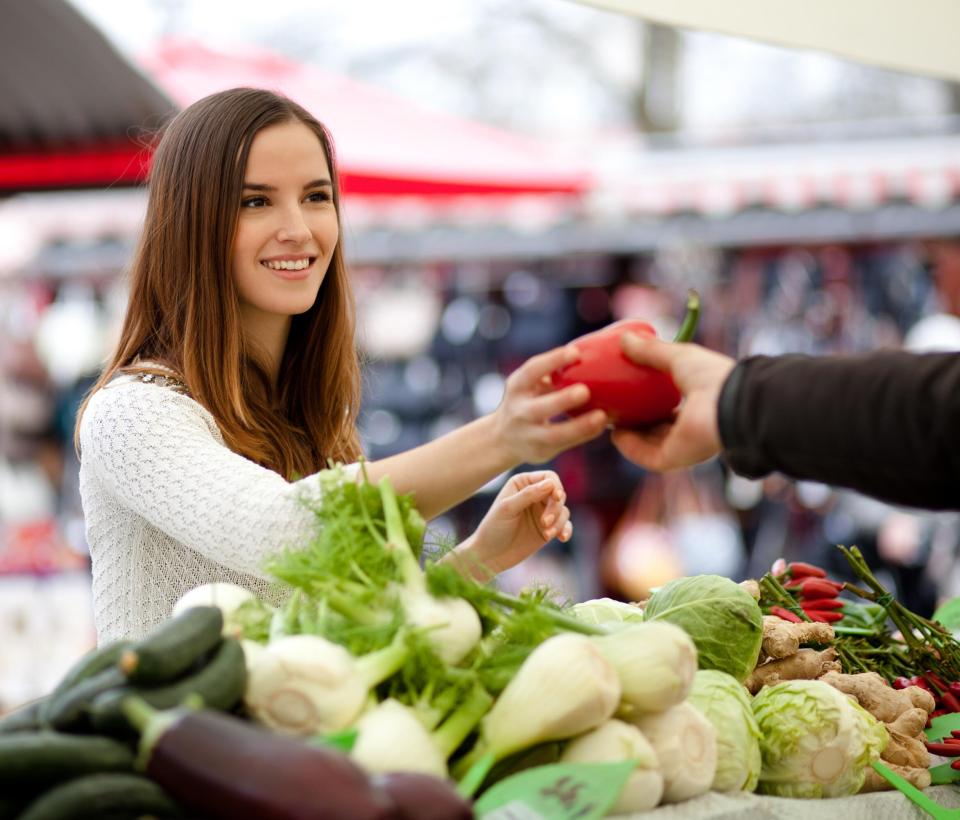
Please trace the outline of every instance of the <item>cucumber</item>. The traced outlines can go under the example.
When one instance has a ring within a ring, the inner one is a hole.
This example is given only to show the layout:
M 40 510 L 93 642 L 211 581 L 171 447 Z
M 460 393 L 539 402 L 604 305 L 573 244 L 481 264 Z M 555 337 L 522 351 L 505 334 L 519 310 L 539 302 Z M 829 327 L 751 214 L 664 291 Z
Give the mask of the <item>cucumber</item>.
M 90 710 L 90 718 L 95 731 L 105 734 L 127 736 L 133 730 L 122 711 L 122 703 L 127 696 L 136 695 L 157 709 L 167 709 L 181 705 L 187 696 L 193 694 L 199 695 L 207 708 L 225 711 L 232 709 L 242 698 L 246 687 L 246 667 L 244 653 L 240 643 L 235 638 L 224 638 L 215 654 L 204 668 L 195 674 L 164 686 L 149 687 L 129 686 L 105 692 L 94 700 Z
M 129 681 L 139 685 L 153 685 L 172 681 L 184 674 L 195 662 L 217 646 L 221 639 L 223 627 L 223 614 L 219 608 L 210 606 L 191 607 L 179 615 L 158 625 L 153 631 L 122 654 L 119 665 Z
M 93 817 L 102 820 L 148 816 L 162 818 L 183 817 L 180 809 L 161 787 L 146 778 L 132 774 L 109 773 L 88 775 L 62 784 L 35 799 L 20 816 L 20 820 L 88 820 Z
M 0 820 L 17 820 L 23 810 L 30 801 L 29 798 L 7 795 L 0 795 Z
M 40 719 L 42 723 L 50 724 L 49 707 L 66 692 L 86 680 L 111 667 L 115 667 L 124 651 L 132 645 L 130 641 L 120 640 L 91 651 L 79 659 L 67 672 L 51 693 L 47 707 L 41 710 Z
M 0 737 L 0 794 L 5 795 L 51 785 L 77 776 L 101 772 L 134 771 L 134 755 L 128 747 L 107 737 L 73 735 L 44 730 L 36 732 L 11 734 Z
M 41 728 L 42 724 L 41 716 L 46 702 L 48 698 L 44 697 L 27 703 L 0 718 L 0 735 L 4 734 L 27 731 L 35 731 Z
M 51 695 L 48 703 L 43 712 L 47 724 L 58 731 L 82 730 L 86 723 L 87 713 L 93 700 L 101 693 L 124 686 L 127 678 L 116 666 L 111 666 L 86 679 L 82 679 L 71 688 Z

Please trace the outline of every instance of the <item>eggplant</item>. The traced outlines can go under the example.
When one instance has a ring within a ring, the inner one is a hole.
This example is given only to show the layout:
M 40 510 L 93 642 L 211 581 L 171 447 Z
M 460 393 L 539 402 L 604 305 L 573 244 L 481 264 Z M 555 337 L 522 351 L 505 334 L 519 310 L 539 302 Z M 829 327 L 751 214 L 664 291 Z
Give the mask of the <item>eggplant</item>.
M 374 786 L 387 794 L 399 811 L 399 820 L 472 820 L 474 813 L 471 803 L 460 796 L 452 785 L 446 781 L 432 775 L 407 772 L 392 772 L 375 776 L 372 780 Z
M 124 703 L 124 711 L 132 724 L 141 730 L 139 767 L 183 806 L 211 820 L 255 817 L 261 820 L 402 820 L 403 816 L 384 792 L 374 788 L 364 771 L 339 750 L 309 745 L 300 739 L 278 735 L 221 712 L 184 708 L 156 711 L 140 698 L 132 697 Z

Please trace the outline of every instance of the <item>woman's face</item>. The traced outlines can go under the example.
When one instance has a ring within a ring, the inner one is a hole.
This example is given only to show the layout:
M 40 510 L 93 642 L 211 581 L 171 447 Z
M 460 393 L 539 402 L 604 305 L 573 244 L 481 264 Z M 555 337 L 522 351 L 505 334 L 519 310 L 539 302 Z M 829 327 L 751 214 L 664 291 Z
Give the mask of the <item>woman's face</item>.
M 241 299 L 241 312 L 247 322 L 256 324 L 305 312 L 314 304 L 339 236 L 338 217 L 333 202 L 330 172 L 319 137 L 308 127 L 297 120 L 265 127 L 253 138 L 245 171 L 238 223 L 233 247 L 232 272 Z

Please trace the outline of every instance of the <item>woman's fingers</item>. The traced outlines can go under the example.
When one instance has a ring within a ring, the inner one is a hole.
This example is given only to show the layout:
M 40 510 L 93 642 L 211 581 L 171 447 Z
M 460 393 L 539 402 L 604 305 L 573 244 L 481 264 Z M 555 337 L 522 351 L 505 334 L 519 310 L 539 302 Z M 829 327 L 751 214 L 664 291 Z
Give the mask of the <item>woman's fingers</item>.
M 537 422 L 544 422 L 582 405 L 590 399 L 590 390 L 585 384 L 575 384 L 547 394 L 530 399 L 528 402 L 526 415 Z
M 576 348 L 571 345 L 566 345 L 532 357 L 517 369 L 511 377 L 517 387 L 525 391 L 537 391 L 543 384 L 542 380 L 555 370 L 579 360 L 579 353 Z
M 555 490 L 555 482 L 548 477 L 527 486 L 505 499 L 502 504 L 504 511 L 510 515 L 517 515 L 532 505 L 539 502 L 545 502 Z

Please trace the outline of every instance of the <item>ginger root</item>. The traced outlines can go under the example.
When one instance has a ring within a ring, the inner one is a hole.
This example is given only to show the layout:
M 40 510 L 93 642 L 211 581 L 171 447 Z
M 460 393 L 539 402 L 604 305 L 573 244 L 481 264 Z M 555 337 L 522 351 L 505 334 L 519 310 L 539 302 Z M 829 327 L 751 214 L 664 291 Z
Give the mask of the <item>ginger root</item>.
M 774 616 L 764 616 L 763 623 L 762 656 L 774 660 L 786 658 L 797 653 L 801 644 L 809 643 L 826 644 L 832 643 L 834 636 L 833 628 L 827 623 L 793 623 Z
M 828 648 L 821 651 L 810 649 L 799 649 L 796 653 L 784 658 L 769 661 L 755 668 L 744 684 L 752 694 L 756 694 L 764 685 L 772 685 L 789 680 L 818 678 L 825 673 L 833 671 L 839 672 L 840 668 L 835 649 Z
M 924 731 L 928 717 L 928 711 L 922 708 L 914 707 L 903 711 L 893 722 L 886 724 L 891 733 L 898 732 L 909 737 L 918 737 Z
M 855 698 L 859 705 L 880 721 L 886 724 L 892 723 L 906 711 L 915 708 L 925 709 L 928 713 L 936 707 L 931 695 L 918 687 L 911 687 L 901 690 L 894 689 L 876 672 L 868 672 L 853 674 L 842 674 L 838 671 L 831 671 L 819 678 L 842 692 Z
M 930 764 L 930 755 L 924 743 L 918 738 L 914 736 L 909 736 L 891 729 L 887 724 L 890 741 L 881 755 L 883 761 L 909 768 L 928 768 Z
M 746 579 L 738 584 L 747 591 L 755 600 L 759 601 L 761 596 L 760 589 L 758 581 L 751 579 Z
M 931 785 L 931 776 L 928 768 L 906 767 L 890 763 L 888 767 L 919 789 L 925 789 Z M 863 785 L 859 791 L 861 793 L 889 790 L 894 788 L 890 783 L 872 768 L 867 768 L 866 777 Z

